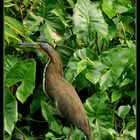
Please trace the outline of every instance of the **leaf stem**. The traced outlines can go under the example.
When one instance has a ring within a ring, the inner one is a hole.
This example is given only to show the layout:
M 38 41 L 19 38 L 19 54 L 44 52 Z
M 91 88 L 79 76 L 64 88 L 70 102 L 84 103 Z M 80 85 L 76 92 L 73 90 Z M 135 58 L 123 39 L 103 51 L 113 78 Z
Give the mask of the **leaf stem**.
M 46 123 L 48 121 L 42 121 L 29 118 L 22 118 L 20 119 L 28 120 L 41 123 Z
M 15 126 L 15 129 L 21 134 L 25 137 L 25 135 L 19 128 Z
M 120 132 L 120 135 L 122 133 L 125 127 L 125 120 L 123 118 L 123 127 Z

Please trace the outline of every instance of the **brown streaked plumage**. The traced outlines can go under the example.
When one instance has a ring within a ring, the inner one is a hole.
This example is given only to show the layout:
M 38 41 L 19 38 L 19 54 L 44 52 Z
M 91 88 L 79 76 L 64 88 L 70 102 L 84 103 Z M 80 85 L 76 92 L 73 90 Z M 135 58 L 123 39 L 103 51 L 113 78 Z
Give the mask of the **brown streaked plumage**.
M 74 88 L 69 82 L 64 79 L 63 73 L 63 69 L 61 59 L 59 55 L 51 45 L 47 43 L 43 43 L 39 42 L 35 44 L 39 47 L 36 47 L 40 49 L 47 55 L 48 55 L 50 59 L 46 65 L 44 69 L 43 80 L 43 84 L 44 92 L 56 102 L 57 107 L 65 119 L 66 119 L 74 126 L 80 129 L 84 132 L 87 137 L 88 140 L 92 140 L 91 135 L 91 129 L 89 125 L 88 118 L 84 110 L 83 104 L 82 103 L 79 97 Z

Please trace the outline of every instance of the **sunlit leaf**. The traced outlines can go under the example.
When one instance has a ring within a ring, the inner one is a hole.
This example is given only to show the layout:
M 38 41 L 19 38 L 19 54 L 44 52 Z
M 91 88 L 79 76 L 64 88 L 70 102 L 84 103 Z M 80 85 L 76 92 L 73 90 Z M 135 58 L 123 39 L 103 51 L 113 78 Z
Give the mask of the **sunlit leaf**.
M 136 129 L 133 130 L 129 132 L 132 137 L 136 139 Z
M 107 14 L 109 18 L 111 18 L 116 15 L 116 12 L 113 4 L 113 0 L 103 0 L 102 7 L 103 11 Z
M 130 110 L 130 105 L 126 105 L 128 106 L 120 106 L 118 109 L 118 116 L 122 118 L 123 119 L 124 119 L 126 115 L 127 115 Z
M 136 115 L 136 105 L 132 105 L 134 106 L 132 107 L 134 112 L 135 117 Z
M 21 40 L 17 34 L 8 26 L 5 24 L 4 27 L 4 35 L 5 39 L 9 44 L 9 38 L 15 39 L 16 41 L 21 42 Z
M 107 39 L 108 37 L 108 26 L 104 19 L 104 18 L 100 9 L 98 8 L 97 7 L 95 3 L 88 0 L 81 0 L 77 2 L 74 9 L 73 19 L 74 25 L 73 30 L 77 37 L 86 42 L 86 40 L 92 41 L 94 37 L 93 36 L 93 35 L 95 31 L 99 33 L 105 38 Z
M 25 32 L 24 28 L 21 22 L 9 16 L 6 16 L 5 14 L 4 19 L 4 24 L 5 24 L 10 27 L 14 32 L 15 30 L 15 33 L 23 35 Z
M 10 0 L 4 0 L 4 6 L 5 8 L 9 7 L 14 6 L 14 3 L 11 3 L 14 1 Z

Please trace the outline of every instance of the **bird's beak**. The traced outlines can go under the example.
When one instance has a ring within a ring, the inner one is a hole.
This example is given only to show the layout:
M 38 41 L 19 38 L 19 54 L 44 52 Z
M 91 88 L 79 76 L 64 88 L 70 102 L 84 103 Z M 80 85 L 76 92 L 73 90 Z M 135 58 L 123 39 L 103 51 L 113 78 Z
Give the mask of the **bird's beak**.
M 40 48 L 40 46 L 39 42 L 23 42 L 25 43 L 21 43 L 15 44 L 20 47 L 25 47 L 36 48 Z

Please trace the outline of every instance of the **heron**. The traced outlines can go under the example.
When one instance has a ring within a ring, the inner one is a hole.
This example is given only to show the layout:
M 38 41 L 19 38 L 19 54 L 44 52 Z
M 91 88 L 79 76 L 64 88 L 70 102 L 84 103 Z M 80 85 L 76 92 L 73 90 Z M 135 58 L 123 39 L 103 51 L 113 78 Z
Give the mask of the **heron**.
M 19 45 L 27 47 L 33 47 L 38 49 L 42 51 L 45 55 L 49 57 L 49 59 L 46 64 L 44 69 L 43 78 L 43 89 L 45 93 L 46 94 L 54 101 L 57 108 L 62 115 L 72 126 L 77 128 L 81 130 L 86 136 L 88 140 L 92 140 L 92 133 L 91 129 L 86 112 L 85 113 L 84 107 L 75 89 L 70 82 L 67 81 L 64 77 L 63 67 L 61 58 L 57 51 L 55 49 L 50 43 L 46 42 L 32 42 L 30 43 L 25 43 L 19 44 Z

